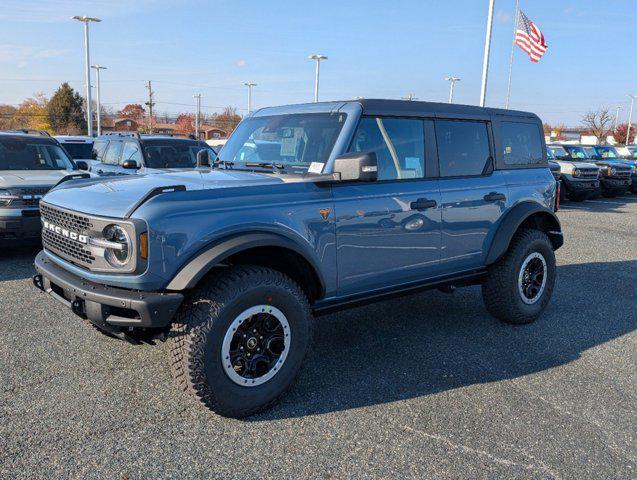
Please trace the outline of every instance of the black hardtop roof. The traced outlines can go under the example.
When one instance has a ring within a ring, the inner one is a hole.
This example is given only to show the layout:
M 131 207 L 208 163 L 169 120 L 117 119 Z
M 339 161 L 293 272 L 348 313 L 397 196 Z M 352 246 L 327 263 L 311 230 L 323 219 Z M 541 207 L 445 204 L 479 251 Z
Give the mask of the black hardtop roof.
M 365 114 L 390 115 L 422 115 L 424 116 L 432 114 L 443 115 L 460 115 L 475 116 L 496 115 L 517 116 L 538 119 L 536 114 L 529 112 L 487 107 L 481 107 L 474 105 L 453 104 L 445 103 L 417 101 L 403 100 L 379 99 L 357 99 L 349 101 L 360 103 Z

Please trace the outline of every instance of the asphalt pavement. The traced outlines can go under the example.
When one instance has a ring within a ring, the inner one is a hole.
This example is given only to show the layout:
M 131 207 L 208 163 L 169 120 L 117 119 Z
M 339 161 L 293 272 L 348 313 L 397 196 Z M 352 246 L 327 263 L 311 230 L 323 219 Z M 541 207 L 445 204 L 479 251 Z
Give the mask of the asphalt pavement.
M 178 390 L 170 377 L 167 344 L 134 346 L 105 337 L 31 285 L 33 249 L 0 249 L 0 478 L 154 479 L 165 478 L 490 478 L 630 479 L 637 475 L 637 196 L 565 204 L 560 212 L 566 245 L 557 252 L 558 278 L 552 302 L 541 319 L 531 325 L 518 327 L 501 324 L 486 313 L 478 287 L 463 288 L 450 295 L 435 291 L 342 312 L 318 319 L 314 347 L 296 384 L 275 408 L 246 420 L 230 420 L 213 415 Z

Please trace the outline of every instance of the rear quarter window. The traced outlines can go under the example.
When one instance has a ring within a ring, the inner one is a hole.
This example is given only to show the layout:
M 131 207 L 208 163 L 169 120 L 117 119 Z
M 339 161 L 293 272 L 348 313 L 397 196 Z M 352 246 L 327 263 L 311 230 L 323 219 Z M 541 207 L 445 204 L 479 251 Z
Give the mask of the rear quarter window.
M 537 124 L 531 123 L 503 121 L 501 125 L 502 142 L 504 165 L 519 166 L 527 165 L 531 166 L 540 165 L 544 163 L 540 130 Z

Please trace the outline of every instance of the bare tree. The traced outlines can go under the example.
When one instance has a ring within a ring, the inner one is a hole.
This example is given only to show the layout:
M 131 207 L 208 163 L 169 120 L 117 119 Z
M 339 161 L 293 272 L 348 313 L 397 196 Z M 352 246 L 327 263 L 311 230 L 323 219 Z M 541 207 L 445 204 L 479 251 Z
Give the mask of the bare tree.
M 582 123 L 587 128 L 591 135 L 595 136 L 602 145 L 606 143 L 606 139 L 610 134 L 612 130 L 613 119 L 608 109 L 604 108 L 595 111 L 590 111 L 582 117 Z

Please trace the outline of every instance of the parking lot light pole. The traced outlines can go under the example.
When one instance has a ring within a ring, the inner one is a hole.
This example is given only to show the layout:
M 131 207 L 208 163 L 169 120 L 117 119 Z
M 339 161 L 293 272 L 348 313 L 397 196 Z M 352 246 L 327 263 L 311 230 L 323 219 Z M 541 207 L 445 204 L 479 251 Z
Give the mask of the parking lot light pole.
M 485 41 L 483 63 L 480 101 L 479 106 L 484 107 L 485 106 L 487 85 L 488 70 L 491 38 L 493 13 L 495 0 L 489 0 L 489 8 L 487 22 L 487 28 Z
M 319 54 L 314 54 L 307 57 L 316 61 L 315 77 L 314 94 L 314 102 L 318 102 L 319 77 L 320 63 L 323 60 L 327 60 L 328 58 L 327 56 Z
M 462 79 L 458 77 L 448 76 L 444 79 L 450 82 L 450 86 L 449 101 L 448 103 L 453 103 L 454 87 L 455 82 L 460 81 Z
M 87 112 L 87 129 L 89 137 L 93 135 L 92 122 L 91 88 L 90 75 L 90 65 L 89 42 L 89 22 L 101 22 L 101 19 L 84 16 L 74 16 L 70 18 L 80 21 L 84 23 L 85 41 L 85 72 L 86 90 Z
M 98 65 L 94 65 L 90 67 L 96 70 L 96 99 L 97 131 L 97 135 L 100 136 L 102 132 L 101 131 L 101 116 L 100 93 L 100 70 L 108 68 Z
M 195 128 L 195 135 L 197 140 L 199 140 L 200 121 L 201 99 L 201 94 L 196 94 L 192 97 L 196 99 L 196 107 Z
M 248 87 L 248 113 L 249 115 L 252 111 L 252 88 L 258 84 L 251 82 L 245 82 L 244 85 Z
M 629 140 L 630 133 L 631 127 L 632 117 L 634 100 L 637 96 L 637 94 L 630 94 L 628 95 L 631 99 L 631 101 L 629 113 L 627 130 L 626 139 L 626 145 L 630 143 Z
M 619 105 L 616 108 L 616 113 L 613 125 L 613 130 L 615 130 L 618 124 L 619 114 L 619 112 L 622 107 L 623 106 Z

